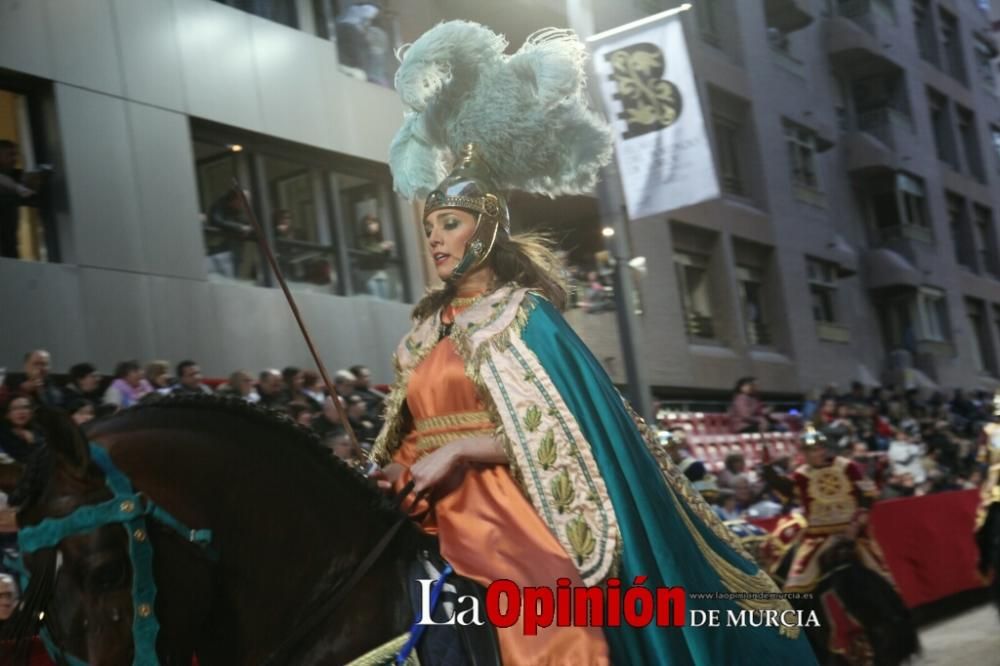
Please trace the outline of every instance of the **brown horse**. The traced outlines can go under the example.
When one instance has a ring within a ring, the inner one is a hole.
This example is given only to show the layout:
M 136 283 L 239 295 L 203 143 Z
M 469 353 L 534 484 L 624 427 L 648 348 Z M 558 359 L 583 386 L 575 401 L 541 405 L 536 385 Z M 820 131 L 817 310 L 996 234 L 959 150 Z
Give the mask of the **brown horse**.
M 261 664 L 305 620 L 300 611 L 316 595 L 320 580 L 346 579 L 400 515 L 373 486 L 328 453 L 307 430 L 240 401 L 199 398 L 172 398 L 127 410 L 89 427 L 85 435 L 64 416 L 52 410 L 38 414 L 50 449 L 25 471 L 25 502 L 17 516 L 22 529 L 113 497 L 91 455 L 88 441 L 99 444 L 138 490 L 189 528 L 211 529 L 215 559 L 154 520 L 148 522 L 157 592 L 154 611 L 160 626 L 156 650 L 160 664 L 190 664 L 195 653 L 201 665 Z M 120 523 L 62 539 L 58 545 L 24 557 L 32 579 L 26 596 L 46 596 L 45 626 L 61 649 L 93 665 L 130 664 L 133 660 L 133 608 L 128 536 Z M 406 631 L 412 618 L 405 580 L 407 568 L 427 539 L 408 521 L 344 602 L 285 656 L 284 664 L 344 664 Z

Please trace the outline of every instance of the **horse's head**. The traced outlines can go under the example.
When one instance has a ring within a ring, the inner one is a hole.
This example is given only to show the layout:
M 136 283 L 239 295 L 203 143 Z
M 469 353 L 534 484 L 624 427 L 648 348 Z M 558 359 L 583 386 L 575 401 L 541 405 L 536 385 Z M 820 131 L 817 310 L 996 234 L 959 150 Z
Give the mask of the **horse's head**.
M 24 553 L 24 564 L 31 576 L 25 603 L 33 602 L 45 610 L 44 623 L 56 644 L 63 650 L 92 664 L 112 664 L 131 663 L 133 647 L 132 628 L 133 617 L 132 576 L 128 539 L 121 523 L 113 523 L 63 537 L 55 545 Z M 39 456 L 26 472 L 27 496 L 18 514 L 18 522 L 22 531 L 47 519 L 82 516 L 81 507 L 108 502 L 113 496 L 105 484 L 104 476 L 92 462 L 88 443 L 80 429 L 62 412 L 42 408 L 37 416 L 47 441 L 48 455 Z

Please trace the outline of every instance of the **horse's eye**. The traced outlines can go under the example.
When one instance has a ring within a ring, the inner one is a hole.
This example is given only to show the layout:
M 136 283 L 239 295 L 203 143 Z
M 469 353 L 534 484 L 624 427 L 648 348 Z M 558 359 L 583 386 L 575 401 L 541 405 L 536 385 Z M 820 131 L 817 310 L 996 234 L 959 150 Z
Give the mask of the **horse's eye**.
M 89 587 L 96 592 L 104 592 L 124 586 L 127 582 L 128 578 L 128 568 L 125 562 L 121 560 L 112 561 L 103 563 L 91 571 L 88 577 Z

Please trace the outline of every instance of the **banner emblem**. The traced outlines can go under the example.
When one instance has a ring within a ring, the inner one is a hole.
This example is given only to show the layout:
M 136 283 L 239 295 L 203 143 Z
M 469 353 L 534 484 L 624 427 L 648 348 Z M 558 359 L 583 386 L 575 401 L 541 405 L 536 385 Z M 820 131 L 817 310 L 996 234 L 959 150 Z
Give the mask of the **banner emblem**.
M 683 104 L 682 96 L 676 85 L 662 78 L 665 70 L 663 53 L 656 45 L 649 43 L 639 43 L 612 52 L 604 56 L 614 69 L 609 77 L 615 82 L 618 92 L 613 96 L 621 102 L 623 111 L 617 116 L 627 123 L 627 131 L 622 134 L 622 139 L 628 139 L 667 128 L 674 124 L 682 112 Z

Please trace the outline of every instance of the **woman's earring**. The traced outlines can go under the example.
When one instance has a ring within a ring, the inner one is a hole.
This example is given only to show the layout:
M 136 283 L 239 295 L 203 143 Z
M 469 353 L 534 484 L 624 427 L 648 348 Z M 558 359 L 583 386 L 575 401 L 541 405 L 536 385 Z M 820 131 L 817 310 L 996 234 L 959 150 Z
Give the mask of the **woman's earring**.
M 481 240 L 477 239 L 470 246 L 470 250 L 474 255 L 478 257 L 482 255 L 483 251 L 483 244 Z

